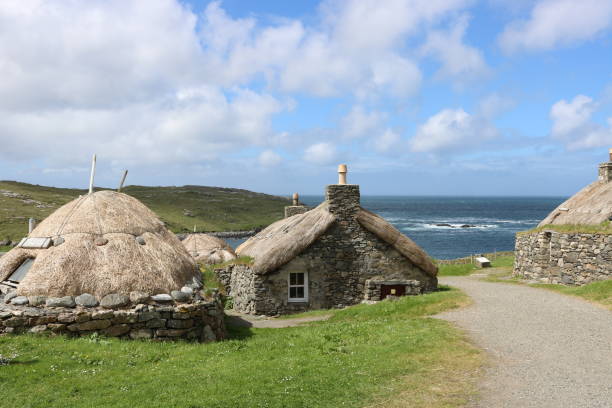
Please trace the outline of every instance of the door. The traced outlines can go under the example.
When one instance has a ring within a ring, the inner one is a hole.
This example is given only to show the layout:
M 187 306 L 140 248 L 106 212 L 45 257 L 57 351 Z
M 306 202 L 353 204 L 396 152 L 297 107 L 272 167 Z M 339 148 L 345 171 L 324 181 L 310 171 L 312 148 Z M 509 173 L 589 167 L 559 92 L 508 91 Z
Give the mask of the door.
M 405 294 L 405 285 L 381 285 L 381 300 L 386 298 L 388 295 L 397 296 L 404 296 Z

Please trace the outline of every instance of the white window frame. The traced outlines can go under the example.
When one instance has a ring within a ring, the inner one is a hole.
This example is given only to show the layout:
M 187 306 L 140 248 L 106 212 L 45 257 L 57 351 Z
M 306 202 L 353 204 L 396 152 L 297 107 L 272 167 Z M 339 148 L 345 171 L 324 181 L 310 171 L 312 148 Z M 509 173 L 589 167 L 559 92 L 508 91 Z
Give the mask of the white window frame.
M 309 297 L 309 293 L 308 289 L 309 285 L 308 274 L 307 272 L 290 272 L 287 277 L 288 289 L 287 295 L 288 297 L 288 302 L 293 303 L 299 303 L 308 302 Z M 304 275 L 304 285 L 291 285 L 291 275 L 292 273 L 296 274 L 299 273 Z M 291 298 L 290 293 L 292 287 L 304 287 L 304 298 Z

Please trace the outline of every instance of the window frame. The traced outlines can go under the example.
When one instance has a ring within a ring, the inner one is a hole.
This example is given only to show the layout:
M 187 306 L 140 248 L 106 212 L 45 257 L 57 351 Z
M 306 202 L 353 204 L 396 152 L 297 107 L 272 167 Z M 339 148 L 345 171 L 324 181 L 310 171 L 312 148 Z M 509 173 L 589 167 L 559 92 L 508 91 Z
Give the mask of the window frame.
M 287 298 L 289 303 L 304 303 L 309 301 L 309 293 L 308 289 L 309 285 L 308 272 L 289 272 L 287 279 L 288 286 L 287 291 Z M 291 285 L 291 274 L 301 274 L 304 276 L 304 280 L 303 285 Z M 304 287 L 304 297 L 300 298 L 291 298 L 291 288 L 296 288 L 299 287 Z

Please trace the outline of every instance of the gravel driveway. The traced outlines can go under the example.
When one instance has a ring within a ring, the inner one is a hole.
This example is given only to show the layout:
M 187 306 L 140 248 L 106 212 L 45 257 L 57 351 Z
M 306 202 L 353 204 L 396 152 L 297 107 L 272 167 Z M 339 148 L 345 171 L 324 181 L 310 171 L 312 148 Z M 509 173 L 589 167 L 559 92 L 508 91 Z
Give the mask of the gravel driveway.
M 612 407 L 612 313 L 580 299 L 540 289 L 510 284 L 483 282 L 474 277 L 441 277 L 440 283 L 460 288 L 473 299 L 474 305 L 435 316 L 454 323 L 466 330 L 475 343 L 488 352 L 491 358 L 481 388 L 480 400 L 472 406 L 491 408 L 504 407 L 520 408 L 525 407 L 590 407 Z

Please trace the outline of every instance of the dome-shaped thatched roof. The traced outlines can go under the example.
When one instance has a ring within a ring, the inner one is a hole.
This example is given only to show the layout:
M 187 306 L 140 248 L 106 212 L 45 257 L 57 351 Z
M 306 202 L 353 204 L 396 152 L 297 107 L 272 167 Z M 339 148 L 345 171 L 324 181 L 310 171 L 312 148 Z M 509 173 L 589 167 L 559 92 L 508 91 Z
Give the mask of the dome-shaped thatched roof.
M 34 263 L 17 288 L 18 294 L 56 296 L 77 295 L 88 293 L 101 297 L 110 293 L 128 293 L 132 291 L 141 291 L 152 294 L 165 293 L 178 289 L 199 275 L 195 263 L 176 236 L 168 230 L 155 214 L 139 201 L 128 195 L 112 191 L 101 191 L 77 198 L 58 209 L 36 227 L 28 236 L 37 238 L 50 237 L 56 244 L 44 249 L 14 248 L 0 259 L 0 281 L 6 280 L 26 258 L 35 258 Z
M 601 180 L 591 184 L 561 204 L 546 217 L 538 226 L 553 225 L 597 225 L 609 219 L 612 214 L 612 182 Z
M 205 264 L 218 264 L 236 259 L 236 255 L 232 247 L 226 243 L 223 239 L 211 235 L 200 233 L 188 235 L 182 242 L 189 253 L 194 257 L 197 262 L 201 262 Z

